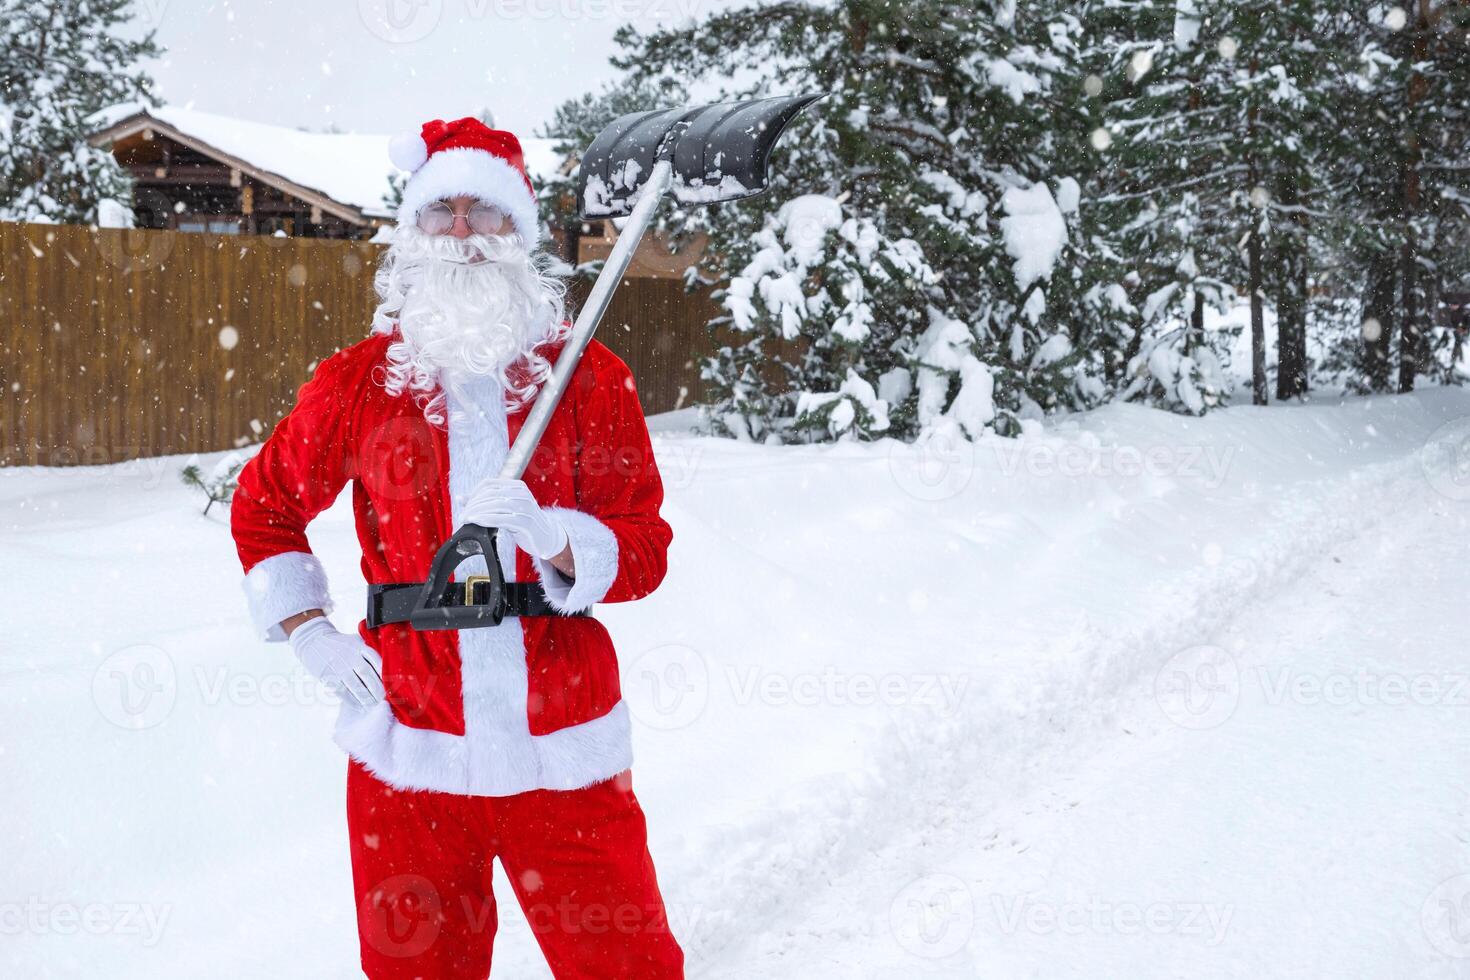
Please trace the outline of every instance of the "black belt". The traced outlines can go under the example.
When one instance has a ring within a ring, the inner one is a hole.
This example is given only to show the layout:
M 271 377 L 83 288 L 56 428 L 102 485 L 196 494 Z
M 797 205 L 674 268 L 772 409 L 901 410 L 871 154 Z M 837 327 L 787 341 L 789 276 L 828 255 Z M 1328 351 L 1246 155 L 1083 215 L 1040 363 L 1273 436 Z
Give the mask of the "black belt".
M 424 587 L 422 583 L 369 585 L 366 622 L 369 628 L 408 621 L 419 600 Z M 503 616 L 588 616 L 589 610 L 563 614 L 551 606 L 540 583 L 509 582 L 504 585 Z M 482 604 L 490 582 L 478 576 L 471 576 L 470 581 L 472 591 L 471 602 L 466 603 L 464 582 L 451 582 L 446 587 L 445 602 L 454 605 Z

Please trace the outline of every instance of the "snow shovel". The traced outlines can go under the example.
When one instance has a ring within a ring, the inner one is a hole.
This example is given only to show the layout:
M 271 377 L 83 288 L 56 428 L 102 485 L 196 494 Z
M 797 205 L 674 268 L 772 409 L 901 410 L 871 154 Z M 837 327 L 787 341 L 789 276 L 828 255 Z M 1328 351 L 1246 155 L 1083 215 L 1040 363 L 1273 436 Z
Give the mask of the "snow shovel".
M 601 132 L 582 156 L 578 191 L 585 219 L 628 218 L 586 299 L 557 360 L 500 471 L 501 478 L 521 478 L 575 370 L 665 193 L 671 191 L 680 204 L 695 205 L 734 201 L 765 191 L 769 157 L 784 128 L 799 112 L 825 95 L 810 94 L 633 113 L 618 118 Z M 419 631 L 497 626 L 504 617 L 505 581 L 496 552 L 496 529 L 466 524 L 440 547 L 408 622 Z M 467 576 L 460 601 L 451 601 L 450 579 L 460 562 L 473 555 L 484 555 L 489 575 Z

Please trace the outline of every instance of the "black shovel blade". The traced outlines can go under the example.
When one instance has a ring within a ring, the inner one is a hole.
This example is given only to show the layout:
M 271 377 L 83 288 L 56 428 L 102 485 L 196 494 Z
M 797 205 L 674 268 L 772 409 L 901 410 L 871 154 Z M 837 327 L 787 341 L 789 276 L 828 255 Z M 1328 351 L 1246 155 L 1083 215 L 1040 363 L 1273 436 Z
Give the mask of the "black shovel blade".
M 632 211 L 637 192 L 652 172 L 661 150 L 671 155 L 673 175 L 671 192 L 680 203 L 695 205 L 737 200 L 758 194 L 766 189 L 768 159 L 785 126 L 803 109 L 826 95 L 818 93 L 631 113 L 616 119 L 599 134 L 581 158 L 578 193 L 584 219 L 627 216 Z

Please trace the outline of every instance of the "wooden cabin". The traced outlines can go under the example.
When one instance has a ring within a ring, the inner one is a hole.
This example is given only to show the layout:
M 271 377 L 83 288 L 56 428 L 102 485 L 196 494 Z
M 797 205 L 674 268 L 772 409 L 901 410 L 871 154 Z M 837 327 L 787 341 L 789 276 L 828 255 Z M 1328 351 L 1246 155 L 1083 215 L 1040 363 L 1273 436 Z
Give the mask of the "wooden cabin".
M 136 227 L 233 234 L 282 234 L 295 237 L 364 239 L 393 219 L 386 197 L 393 168 L 386 155 L 387 136 L 307 132 L 170 106 L 158 107 L 118 106 L 100 113 L 89 143 L 108 148 L 134 181 L 134 214 Z
M 146 107 L 133 104 L 113 107 L 94 117 L 90 144 L 108 148 L 134 181 L 134 218 L 136 227 L 231 234 L 258 234 L 341 239 L 368 239 L 393 222 L 390 176 L 397 173 L 387 157 L 387 135 L 310 132 L 172 106 Z M 552 150 L 550 139 L 521 139 L 532 180 L 555 171 L 562 163 Z
M 310 132 L 173 106 L 151 107 L 128 104 L 105 110 L 94 117 L 91 145 L 108 148 L 134 181 L 134 221 L 135 227 L 226 234 L 252 234 L 341 239 L 370 239 L 395 220 L 388 202 L 394 168 L 387 158 L 387 135 Z M 678 278 L 704 254 L 704 238 L 675 253 L 655 234 L 640 244 L 629 272 L 631 277 Z M 614 221 L 589 221 L 571 235 L 566 229 L 552 228 L 552 247 L 568 262 L 584 263 L 605 259 L 618 235 Z M 553 139 L 521 137 L 527 168 L 538 188 L 554 175 L 569 173 L 577 161 L 556 155 Z

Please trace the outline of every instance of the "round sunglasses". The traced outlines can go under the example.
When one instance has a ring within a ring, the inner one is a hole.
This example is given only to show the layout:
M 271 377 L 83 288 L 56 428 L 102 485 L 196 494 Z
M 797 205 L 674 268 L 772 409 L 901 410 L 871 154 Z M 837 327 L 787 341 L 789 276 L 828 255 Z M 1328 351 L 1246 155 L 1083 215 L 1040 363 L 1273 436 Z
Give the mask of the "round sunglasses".
M 438 235 L 447 233 L 453 228 L 456 218 L 464 216 L 471 231 L 479 235 L 498 235 L 509 225 L 506 215 L 499 207 L 483 202 L 475 202 L 466 213 L 455 212 L 448 202 L 441 200 L 426 204 L 417 214 L 417 225 L 425 234 Z

